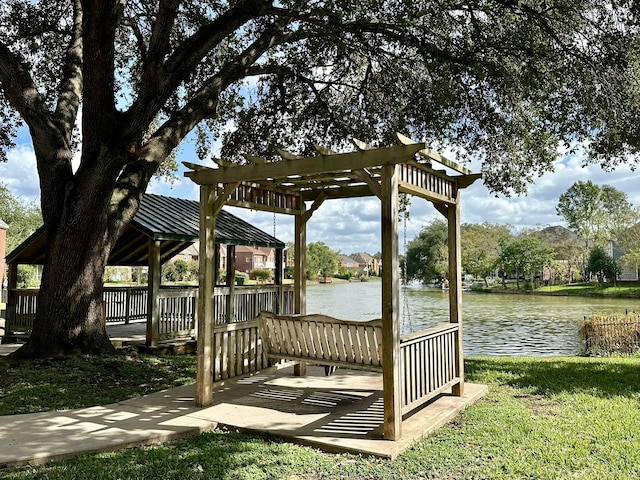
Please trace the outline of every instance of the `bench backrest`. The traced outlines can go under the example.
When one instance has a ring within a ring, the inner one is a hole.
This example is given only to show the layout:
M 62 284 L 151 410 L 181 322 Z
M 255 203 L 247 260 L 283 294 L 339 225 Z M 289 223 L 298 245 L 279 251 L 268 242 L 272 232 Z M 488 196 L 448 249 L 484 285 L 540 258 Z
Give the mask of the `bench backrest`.
M 324 361 L 330 364 L 347 364 L 365 367 L 382 367 L 382 321 L 378 319 L 370 321 L 346 321 L 323 315 L 284 316 L 262 311 L 257 318 L 264 349 L 269 357 L 295 359 Z

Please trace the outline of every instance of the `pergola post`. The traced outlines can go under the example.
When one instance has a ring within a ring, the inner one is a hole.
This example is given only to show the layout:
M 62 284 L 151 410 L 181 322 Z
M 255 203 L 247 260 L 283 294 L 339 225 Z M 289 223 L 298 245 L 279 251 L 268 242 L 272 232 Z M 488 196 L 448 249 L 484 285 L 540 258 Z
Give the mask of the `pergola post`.
M 217 243 L 215 245 L 215 254 L 214 258 L 215 260 L 214 265 L 214 269 L 215 275 L 214 282 L 215 286 L 220 284 L 220 276 L 221 254 L 221 245 Z
M 215 274 L 215 224 L 214 201 L 214 185 L 201 185 L 200 190 L 200 229 L 199 276 L 198 326 L 197 349 L 196 403 L 200 407 L 205 407 L 212 404 L 213 381 L 213 330 Z
M 461 396 L 464 392 L 464 368 L 463 345 L 462 302 L 461 250 L 460 235 L 461 231 L 460 226 L 460 207 L 459 192 L 456 192 L 456 199 L 455 203 L 449 204 L 447 209 L 448 231 L 449 279 L 449 297 L 450 323 L 458 323 L 458 329 L 455 348 L 455 361 L 460 382 L 452 387 L 452 392 L 454 395 Z
M 398 167 L 394 165 L 384 165 L 382 169 L 381 182 L 381 228 L 383 273 L 382 278 L 382 353 L 383 375 L 384 423 L 384 437 L 389 440 L 398 440 L 402 434 L 400 342 L 399 311 L 399 290 L 398 236 L 399 207 L 398 196 Z
M 306 266 L 306 225 L 308 217 L 304 213 L 304 203 L 302 209 L 302 212 L 295 215 L 294 230 L 295 248 L 294 257 L 295 255 L 294 276 L 294 313 L 302 315 L 306 315 L 306 280 L 305 276 Z M 294 366 L 294 375 L 298 376 L 302 376 L 306 375 L 306 362 L 300 362 Z
M 158 302 L 159 289 L 161 282 L 161 268 L 160 259 L 161 241 L 150 239 L 148 250 L 148 263 L 149 267 L 148 280 L 147 314 L 146 335 L 146 347 L 157 347 L 159 317 Z
M 294 252 L 294 294 L 295 298 L 294 310 L 295 314 L 306 315 L 306 281 L 305 277 L 306 263 L 306 218 L 303 212 L 295 215 L 294 238 L 295 245 Z
M 15 290 L 17 289 L 18 267 L 17 262 L 12 262 L 8 264 L 7 293 L 7 309 L 6 316 L 7 314 L 6 325 L 10 325 L 15 322 L 16 306 L 16 297 Z

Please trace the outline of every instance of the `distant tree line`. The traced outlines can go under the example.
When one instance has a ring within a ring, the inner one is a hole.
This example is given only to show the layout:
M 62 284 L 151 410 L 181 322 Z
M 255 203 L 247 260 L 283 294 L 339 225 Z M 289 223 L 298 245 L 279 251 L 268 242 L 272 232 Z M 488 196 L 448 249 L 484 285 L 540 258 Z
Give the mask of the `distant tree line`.
M 616 281 L 623 265 L 627 264 L 637 266 L 640 261 L 640 236 L 639 211 L 628 199 L 626 194 L 609 185 L 599 186 L 590 181 L 578 181 L 560 196 L 556 211 L 566 222 L 568 228 L 558 226 L 515 232 L 511 226 L 486 223 L 480 224 L 462 224 L 461 229 L 461 252 L 463 272 L 488 284 L 488 278 L 499 276 L 504 282 L 508 278 L 515 279 L 519 289 L 521 279 L 534 284 L 540 282 L 566 283 L 583 280 Z M 437 219 L 425 227 L 407 246 L 404 273 L 407 279 L 414 279 L 427 283 L 443 281 L 448 275 L 447 221 Z M 611 256 L 612 246 L 624 253 L 617 261 Z

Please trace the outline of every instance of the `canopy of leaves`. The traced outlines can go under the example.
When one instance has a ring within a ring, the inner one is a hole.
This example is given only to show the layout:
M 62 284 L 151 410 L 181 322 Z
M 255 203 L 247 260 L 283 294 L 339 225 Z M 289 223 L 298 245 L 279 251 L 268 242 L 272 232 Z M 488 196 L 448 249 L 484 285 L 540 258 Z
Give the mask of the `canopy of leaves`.
M 408 243 L 406 254 L 406 271 L 407 279 L 416 279 L 426 283 L 430 283 L 435 281 L 439 281 L 447 277 L 448 271 L 448 251 L 447 249 L 448 229 L 446 221 L 437 219 L 432 222 L 432 223 L 422 228 L 421 232 L 412 240 Z
M 498 269 L 502 270 L 505 274 L 514 275 L 518 281 L 521 275 L 527 276 L 531 276 L 542 271 L 546 267 L 552 267 L 555 253 L 552 248 L 544 244 L 534 236 L 527 235 L 512 239 L 503 239 L 501 242 L 501 252 L 495 264 Z
M 616 239 L 616 242 L 623 251 L 626 252 L 620 260 L 623 264 L 640 265 L 640 223 L 636 223 L 628 228 L 623 230 Z
M 620 272 L 620 268 L 616 261 L 611 256 L 607 254 L 603 247 L 599 246 L 596 246 L 591 249 L 589 256 L 587 267 L 587 273 L 597 277 L 599 283 L 603 283 L 605 280 L 615 282 Z
M 242 152 L 268 156 L 277 145 L 305 153 L 313 142 L 337 147 L 352 134 L 372 143 L 388 142 L 390 131 L 402 130 L 435 146 L 449 145 L 462 161 L 474 157 L 483 161 L 484 182 L 495 191 L 520 192 L 536 176 L 550 168 L 560 149 L 588 138 L 593 160 L 607 166 L 629 160 L 640 144 L 636 49 L 636 3 L 629 1 L 516 1 L 488 0 L 353 1 L 241 0 L 231 2 L 188 0 L 133 1 L 6 0 L 0 8 L 0 151 L 12 146 L 17 126 L 26 121 L 36 141 L 53 141 L 44 132 L 61 134 L 67 145 L 74 141 L 70 133 L 82 104 L 82 164 L 96 161 L 94 153 L 111 138 L 128 142 L 128 158 L 120 163 L 121 175 L 131 174 L 136 161 L 144 171 L 157 172 L 186 135 L 196 128 L 199 154 L 206 158 L 214 141 L 223 139 L 223 156 L 239 160 Z
M 508 226 L 500 225 L 494 225 L 486 222 L 482 224 L 463 224 L 461 227 L 461 247 L 462 267 L 464 271 L 472 275 L 476 278 L 482 278 L 486 279 L 495 269 L 495 264 L 500 252 L 500 242 L 512 237 Z

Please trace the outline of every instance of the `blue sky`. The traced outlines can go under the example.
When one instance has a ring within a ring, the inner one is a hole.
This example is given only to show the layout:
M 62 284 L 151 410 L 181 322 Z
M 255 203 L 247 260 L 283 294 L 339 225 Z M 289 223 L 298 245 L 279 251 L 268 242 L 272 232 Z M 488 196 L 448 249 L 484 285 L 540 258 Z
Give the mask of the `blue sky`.
M 479 223 L 486 222 L 512 225 L 516 230 L 564 224 L 555 211 L 559 196 L 578 180 L 590 180 L 600 185 L 608 184 L 628 194 L 629 200 L 636 205 L 640 205 L 640 190 L 636 187 L 640 173 L 633 172 L 626 165 L 611 172 L 604 172 L 597 164 L 582 168 L 580 157 L 574 155 L 557 162 L 554 171 L 536 179 L 529 189 L 528 196 L 508 197 L 491 195 L 480 180 L 462 192 L 462 223 Z M 327 201 L 315 212 L 308 225 L 307 236 L 308 242 L 323 241 L 333 249 L 348 254 L 360 251 L 366 251 L 373 254 L 380 250 L 379 202 L 374 198 Z M 39 201 L 39 189 L 34 152 L 27 132 L 23 129 L 16 141 L 17 147 L 9 152 L 7 163 L 0 163 L 0 179 L 15 195 Z M 154 180 L 147 192 L 189 199 L 198 200 L 198 186 L 183 176 L 184 169 L 181 164 L 177 180 L 172 184 L 162 180 Z M 413 197 L 407 229 L 407 242 L 417 235 L 423 226 L 440 217 L 430 203 Z M 272 214 L 233 208 L 228 208 L 232 212 L 271 234 L 274 230 L 274 219 Z M 285 242 L 293 239 L 293 221 L 289 216 L 277 215 L 275 228 L 277 237 Z M 181 146 L 177 156 L 178 162 L 185 161 L 198 163 L 193 144 L 188 141 Z M 479 165 L 470 165 L 471 170 L 479 171 Z M 401 251 L 404 241 L 404 236 L 401 228 Z

